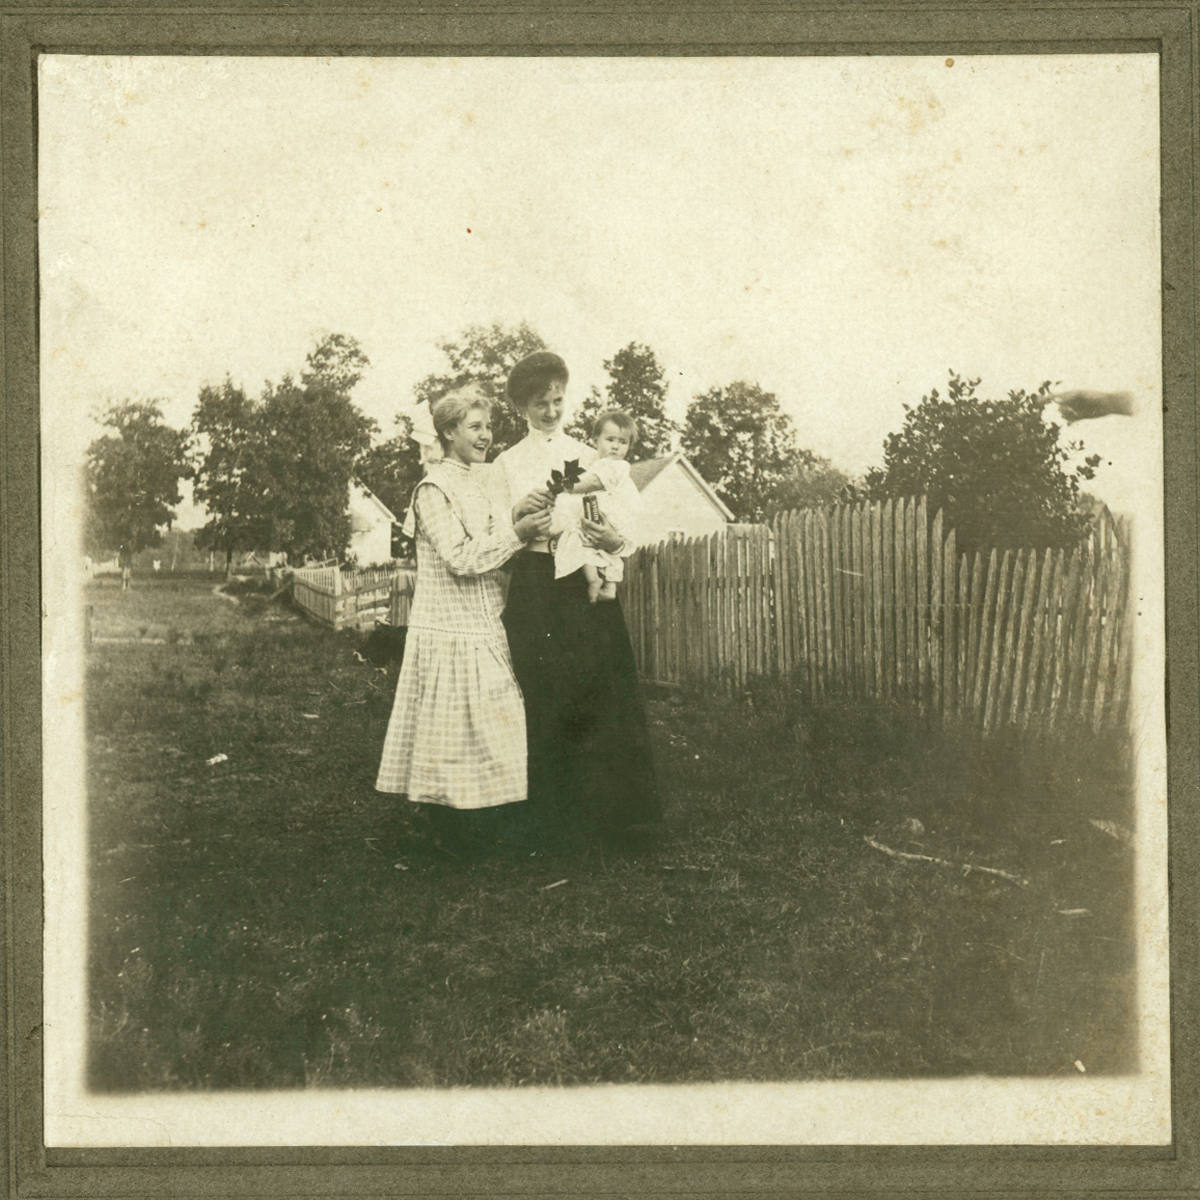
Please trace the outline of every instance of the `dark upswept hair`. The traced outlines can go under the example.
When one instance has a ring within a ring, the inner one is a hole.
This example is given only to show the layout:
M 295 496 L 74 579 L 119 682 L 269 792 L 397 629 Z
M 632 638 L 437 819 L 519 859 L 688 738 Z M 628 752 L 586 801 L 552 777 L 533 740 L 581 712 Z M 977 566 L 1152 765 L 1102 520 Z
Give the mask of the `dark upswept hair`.
M 561 357 L 548 351 L 537 351 L 521 359 L 511 370 L 506 385 L 506 394 L 510 402 L 522 411 L 534 400 L 542 396 L 553 382 L 568 383 L 569 371 L 565 362 Z
M 440 442 L 445 448 L 450 433 L 470 411 L 478 409 L 491 414 L 492 404 L 491 400 L 484 390 L 477 384 L 466 384 L 448 393 L 432 404 L 432 419 Z
M 596 417 L 592 427 L 592 440 L 598 439 L 604 426 L 611 423 L 621 430 L 629 434 L 630 448 L 637 444 L 639 433 L 638 427 L 634 418 L 626 411 L 619 409 L 611 409 L 602 412 Z

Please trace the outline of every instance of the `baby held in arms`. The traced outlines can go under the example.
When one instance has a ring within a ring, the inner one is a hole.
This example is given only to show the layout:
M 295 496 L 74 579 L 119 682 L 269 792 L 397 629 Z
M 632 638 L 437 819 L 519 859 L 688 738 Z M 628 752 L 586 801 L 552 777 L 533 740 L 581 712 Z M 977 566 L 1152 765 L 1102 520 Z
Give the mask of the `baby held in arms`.
M 584 516 L 591 504 L 597 503 L 607 520 L 632 544 L 641 498 L 630 476 L 630 468 L 625 459 L 637 438 L 637 426 L 632 417 L 622 410 L 610 410 L 600 414 L 593 427 L 593 443 L 599 455 L 569 491 L 584 496 Z M 560 578 L 582 568 L 587 580 L 589 602 L 616 599 L 616 584 L 623 579 L 623 557 L 587 544 L 577 518 L 559 536 L 555 550 L 555 577 Z

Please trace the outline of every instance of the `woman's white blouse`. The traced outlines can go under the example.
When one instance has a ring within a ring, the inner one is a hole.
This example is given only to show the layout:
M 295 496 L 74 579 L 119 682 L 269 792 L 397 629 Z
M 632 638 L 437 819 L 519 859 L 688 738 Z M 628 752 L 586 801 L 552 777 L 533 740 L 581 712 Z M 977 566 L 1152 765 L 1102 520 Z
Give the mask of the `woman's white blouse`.
M 549 435 L 531 429 L 525 438 L 498 456 L 490 473 L 489 486 L 492 502 L 498 519 L 507 513 L 510 519 L 513 505 L 532 490 L 545 488 L 552 470 L 562 470 L 565 462 L 577 459 L 582 468 L 588 468 L 597 456 L 596 449 L 559 431 Z M 559 534 L 572 524 L 578 525 L 582 512 L 582 497 L 560 494 L 556 500 L 551 522 L 551 536 Z M 545 551 L 549 548 L 545 540 L 526 543 L 530 549 Z

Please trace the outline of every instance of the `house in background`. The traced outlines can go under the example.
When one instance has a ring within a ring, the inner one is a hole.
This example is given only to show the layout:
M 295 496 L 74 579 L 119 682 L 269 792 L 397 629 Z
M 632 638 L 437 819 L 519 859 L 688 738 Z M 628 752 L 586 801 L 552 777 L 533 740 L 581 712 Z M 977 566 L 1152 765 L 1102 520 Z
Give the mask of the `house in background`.
M 674 539 L 706 536 L 722 529 L 735 520 L 735 516 L 679 450 L 662 457 L 630 464 L 630 476 L 642 498 L 642 511 L 637 537 L 639 544 L 653 545 Z M 494 464 L 479 464 L 471 469 L 481 476 L 484 488 Z
M 399 523 L 394 514 L 368 489 L 356 480 L 351 480 L 349 494 L 349 513 L 351 521 L 351 534 L 348 553 L 360 566 L 388 563 L 392 560 L 392 526 Z
M 674 539 L 706 536 L 720 530 L 735 520 L 735 516 L 679 450 L 663 457 L 630 464 L 630 475 L 641 496 L 643 506 L 638 541 L 651 545 Z

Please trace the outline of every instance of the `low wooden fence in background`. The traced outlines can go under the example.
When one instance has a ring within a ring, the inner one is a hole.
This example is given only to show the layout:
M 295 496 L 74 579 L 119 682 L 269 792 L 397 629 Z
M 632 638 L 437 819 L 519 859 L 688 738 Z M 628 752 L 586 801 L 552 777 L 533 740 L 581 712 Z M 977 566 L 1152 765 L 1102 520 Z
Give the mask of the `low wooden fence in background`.
M 358 628 L 378 620 L 394 624 L 406 624 L 415 571 L 410 565 L 401 564 L 344 571 L 337 567 L 301 568 L 292 572 L 294 602 L 316 619 L 337 629 L 351 627 Z
M 771 525 L 737 526 L 710 536 L 640 549 L 630 561 L 621 598 L 642 675 L 669 684 L 741 686 L 756 677 L 789 678 L 811 699 L 915 703 L 948 718 L 968 719 L 989 730 L 1036 720 L 1049 728 L 1069 717 L 1087 719 L 1096 729 L 1115 728 L 1126 719 L 1132 638 L 1127 617 L 1129 523 L 1106 517 L 1088 539 L 1069 552 L 1023 550 L 959 555 L 953 531 L 943 532 L 940 513 L 929 523 L 924 498 L 781 514 Z
M 394 574 L 387 621 L 392 626 L 407 626 L 416 583 L 416 566 L 414 562 L 401 565 Z

